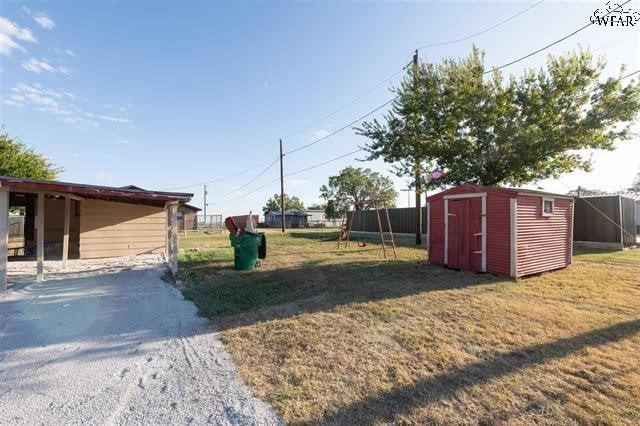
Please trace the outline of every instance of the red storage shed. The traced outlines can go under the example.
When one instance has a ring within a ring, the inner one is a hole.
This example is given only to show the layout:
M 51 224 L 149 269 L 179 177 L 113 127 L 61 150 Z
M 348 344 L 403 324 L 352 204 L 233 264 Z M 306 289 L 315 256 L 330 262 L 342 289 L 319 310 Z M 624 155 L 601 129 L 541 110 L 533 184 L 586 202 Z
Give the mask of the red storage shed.
M 492 273 L 504 276 L 519 277 L 561 268 L 568 266 L 572 260 L 573 220 L 574 197 L 524 189 L 500 188 L 472 185 L 461 185 L 432 196 L 428 198 L 429 247 L 428 256 L 430 262 L 458 269 Z

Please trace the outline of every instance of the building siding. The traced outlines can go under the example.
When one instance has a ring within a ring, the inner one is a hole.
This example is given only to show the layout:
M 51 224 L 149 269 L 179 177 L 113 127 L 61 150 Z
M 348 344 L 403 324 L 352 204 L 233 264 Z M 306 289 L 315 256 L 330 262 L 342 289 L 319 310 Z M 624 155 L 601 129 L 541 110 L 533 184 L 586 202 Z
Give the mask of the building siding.
M 47 197 L 45 200 L 44 239 L 45 247 L 45 260 L 56 259 L 62 258 L 62 249 L 64 233 L 64 223 L 65 203 L 64 199 Z M 78 258 L 79 226 L 79 218 L 77 214 L 76 200 L 70 200 L 69 258 Z
M 573 203 L 571 199 L 555 198 L 555 208 L 553 216 L 542 216 L 542 196 L 517 196 L 517 275 L 522 276 L 534 274 L 546 271 L 565 267 L 571 263 L 572 237 L 572 213 Z
M 509 193 L 499 192 L 488 192 L 487 199 L 487 272 L 505 276 L 510 276 L 511 249 L 510 244 L 511 240 L 510 211 L 510 198 Z
M 517 199 L 516 219 L 517 227 L 516 256 L 517 276 L 523 276 L 564 267 L 571 263 L 572 249 L 572 218 L 573 200 L 551 195 L 539 195 L 519 194 L 518 190 L 507 188 L 497 188 L 467 185 L 462 185 L 435 195 L 429 198 L 430 218 L 430 249 L 427 256 L 431 263 L 445 265 L 445 238 L 444 197 L 450 195 L 486 193 L 486 272 L 511 277 L 511 199 Z M 555 213 L 552 217 L 541 216 L 542 197 L 554 198 L 555 202 Z
M 429 227 L 430 227 L 428 259 L 432 263 L 444 265 L 444 242 L 445 236 L 444 213 L 444 196 L 453 195 L 483 193 L 487 193 L 487 211 L 486 221 L 487 237 L 487 257 L 486 272 L 510 276 L 510 199 L 518 194 L 514 190 L 468 185 L 462 185 L 429 197 L 430 219 Z
M 445 236 L 444 215 L 444 205 L 442 197 L 430 198 L 428 204 L 428 208 L 430 212 L 429 221 L 429 230 L 428 235 L 429 241 L 428 260 L 432 263 L 442 265 L 444 265 L 444 240 Z
M 161 207 L 87 199 L 80 202 L 80 259 L 123 256 L 153 253 L 164 253 L 167 235 L 167 212 Z

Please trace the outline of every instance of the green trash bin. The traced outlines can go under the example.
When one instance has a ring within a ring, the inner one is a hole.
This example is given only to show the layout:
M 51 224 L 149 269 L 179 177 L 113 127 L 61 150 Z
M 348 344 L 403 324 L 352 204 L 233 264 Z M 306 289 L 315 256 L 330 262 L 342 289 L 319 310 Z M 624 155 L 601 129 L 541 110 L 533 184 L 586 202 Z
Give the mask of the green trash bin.
M 258 249 L 262 242 L 262 234 L 254 234 L 246 233 L 241 235 L 231 234 L 229 236 L 231 244 L 234 248 L 234 268 L 237 270 L 249 270 L 254 269 L 258 260 Z

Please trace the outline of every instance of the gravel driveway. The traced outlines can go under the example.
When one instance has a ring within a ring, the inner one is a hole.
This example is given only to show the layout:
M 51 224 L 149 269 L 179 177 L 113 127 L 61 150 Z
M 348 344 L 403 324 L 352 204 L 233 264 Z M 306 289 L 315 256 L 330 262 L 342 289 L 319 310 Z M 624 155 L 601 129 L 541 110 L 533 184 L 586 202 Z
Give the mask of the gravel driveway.
M 13 288 L 0 299 L 0 424 L 57 424 L 78 423 L 101 424 L 159 423 L 276 424 L 281 422 L 270 407 L 253 397 L 237 374 L 231 358 L 213 330 L 196 313 L 195 306 L 182 299 L 181 293 L 160 279 L 165 269 L 156 255 L 99 262 L 72 261 L 68 273 L 55 272 L 60 264 L 49 262 L 46 281 L 40 284 L 33 283 L 32 277 L 19 277 L 20 273 L 31 272 L 34 263 L 10 263 L 9 272 L 14 281 Z

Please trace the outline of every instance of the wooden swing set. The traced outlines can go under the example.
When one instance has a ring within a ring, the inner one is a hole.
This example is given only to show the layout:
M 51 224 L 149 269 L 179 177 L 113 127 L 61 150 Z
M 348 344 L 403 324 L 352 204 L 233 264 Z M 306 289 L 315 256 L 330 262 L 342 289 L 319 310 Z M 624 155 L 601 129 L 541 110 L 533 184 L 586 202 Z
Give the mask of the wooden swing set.
M 394 259 L 397 259 L 396 247 L 388 210 L 386 203 L 382 200 L 374 199 L 360 201 L 356 203 L 350 203 L 355 207 L 349 218 L 349 206 L 346 207 L 342 215 L 342 223 L 338 236 L 337 249 L 344 248 L 348 248 L 350 242 L 353 226 L 356 221 L 358 211 L 356 207 L 366 205 L 372 206 L 376 213 L 377 222 L 379 231 L 381 245 L 380 247 L 385 260 L 389 257 L 387 251 L 392 251 Z M 387 231 L 383 230 L 383 222 L 380 211 L 380 206 L 382 206 L 383 214 L 386 219 Z

